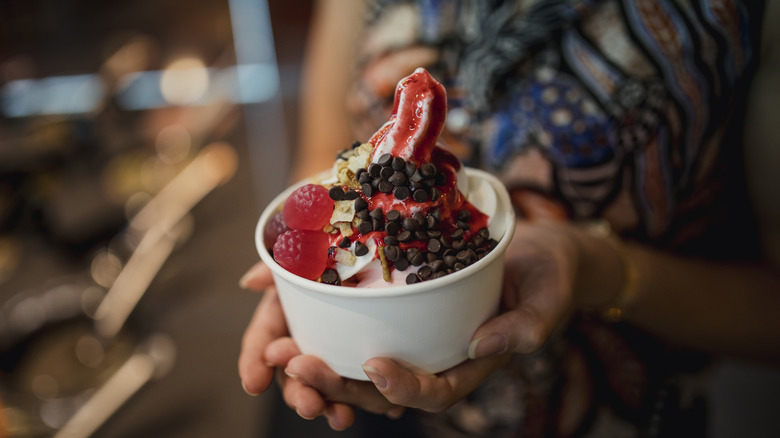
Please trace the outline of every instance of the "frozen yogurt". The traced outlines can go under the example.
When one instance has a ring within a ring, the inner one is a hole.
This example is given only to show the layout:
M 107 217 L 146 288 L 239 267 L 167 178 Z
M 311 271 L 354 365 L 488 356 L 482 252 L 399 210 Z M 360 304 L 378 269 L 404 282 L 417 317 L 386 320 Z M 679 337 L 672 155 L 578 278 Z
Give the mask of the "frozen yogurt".
M 424 69 L 420 68 L 397 85 L 392 116 L 366 143 L 357 142 L 338 154 L 331 171 L 296 188 L 285 201 L 283 207 L 264 225 L 264 242 L 278 264 L 291 273 L 307 279 L 335 285 L 365 287 L 385 287 L 392 284 L 410 284 L 441 277 L 463 269 L 484 257 L 498 243 L 491 236 L 489 225 L 496 204 L 494 188 L 470 184 L 459 160 L 438 142 L 445 121 L 447 104 L 444 87 Z

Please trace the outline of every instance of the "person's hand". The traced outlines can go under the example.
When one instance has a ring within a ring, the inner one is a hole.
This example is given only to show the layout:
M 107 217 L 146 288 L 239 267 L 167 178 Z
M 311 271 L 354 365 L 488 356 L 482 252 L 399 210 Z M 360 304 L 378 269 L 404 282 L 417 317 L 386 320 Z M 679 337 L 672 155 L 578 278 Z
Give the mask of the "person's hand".
M 248 271 L 240 280 L 241 288 L 265 292 L 244 334 L 238 364 L 238 370 L 245 392 L 254 395 L 264 392 L 273 380 L 274 372 L 274 366 L 268 364 L 264 356 L 264 350 L 273 340 L 288 335 L 288 331 L 270 269 L 261 261 Z
M 265 359 L 285 367 L 285 375 L 279 379 L 286 402 L 307 419 L 324 414 L 332 426 L 347 427 L 353 419 L 352 407 L 357 407 L 394 417 L 402 412 L 402 407 L 409 407 L 431 412 L 443 411 L 475 389 L 494 371 L 508 360 L 511 353 L 529 353 L 538 349 L 567 314 L 572 302 L 572 287 L 577 264 L 576 248 L 561 229 L 566 225 L 518 223 L 514 238 L 507 251 L 504 290 L 504 309 L 498 316 L 488 321 L 476 331 L 469 349 L 469 360 L 436 375 L 416 373 L 387 358 L 372 358 L 362 366 L 371 383 L 346 379 L 337 375 L 316 357 L 301 355 L 291 338 L 281 338 L 271 343 L 266 351 Z

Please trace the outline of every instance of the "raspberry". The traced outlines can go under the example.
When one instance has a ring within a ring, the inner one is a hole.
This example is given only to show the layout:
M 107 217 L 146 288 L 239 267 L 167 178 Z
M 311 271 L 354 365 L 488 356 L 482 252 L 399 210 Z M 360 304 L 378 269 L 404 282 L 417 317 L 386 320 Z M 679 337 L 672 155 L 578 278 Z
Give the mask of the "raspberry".
M 271 248 L 276 241 L 278 236 L 289 229 L 284 220 L 282 212 L 278 212 L 272 216 L 270 220 L 266 224 L 263 231 L 264 243 L 267 248 Z
M 328 224 L 333 212 L 334 202 L 329 196 L 328 190 L 323 186 L 315 184 L 307 184 L 295 190 L 286 201 L 283 210 L 283 216 L 287 226 L 293 229 L 304 230 L 320 230 Z
M 328 235 L 319 231 L 293 229 L 283 232 L 277 239 L 273 247 L 273 256 L 277 263 L 290 272 L 304 278 L 315 280 L 320 276 L 326 267 L 328 256 Z

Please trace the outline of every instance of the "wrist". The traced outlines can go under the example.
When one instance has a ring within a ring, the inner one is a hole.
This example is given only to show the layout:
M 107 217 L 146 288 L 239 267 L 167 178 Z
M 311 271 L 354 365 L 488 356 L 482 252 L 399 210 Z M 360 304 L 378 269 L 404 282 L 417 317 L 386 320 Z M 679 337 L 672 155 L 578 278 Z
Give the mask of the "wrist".
M 575 294 L 581 307 L 593 309 L 602 312 L 607 319 L 614 321 L 622 320 L 635 302 L 638 296 L 641 283 L 640 272 L 625 241 L 613 232 L 609 223 L 605 219 L 581 224 L 577 228 L 581 233 L 579 238 L 580 258 Z

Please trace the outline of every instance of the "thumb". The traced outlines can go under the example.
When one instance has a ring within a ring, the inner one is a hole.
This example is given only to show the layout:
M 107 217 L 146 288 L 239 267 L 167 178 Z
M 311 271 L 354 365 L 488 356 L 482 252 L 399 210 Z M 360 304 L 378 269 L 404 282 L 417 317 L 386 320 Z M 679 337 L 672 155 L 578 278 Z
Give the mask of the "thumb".
M 526 307 L 519 307 L 490 319 L 475 332 L 468 349 L 468 358 L 476 359 L 494 356 L 508 352 L 526 354 L 534 352 L 540 348 L 553 331 L 557 318 L 545 318 L 536 311 Z
M 244 289 L 248 289 L 256 291 L 261 291 L 274 283 L 273 276 L 271 271 L 266 264 L 261 261 L 252 266 L 239 280 L 239 286 Z

